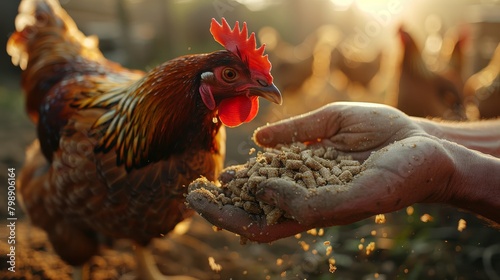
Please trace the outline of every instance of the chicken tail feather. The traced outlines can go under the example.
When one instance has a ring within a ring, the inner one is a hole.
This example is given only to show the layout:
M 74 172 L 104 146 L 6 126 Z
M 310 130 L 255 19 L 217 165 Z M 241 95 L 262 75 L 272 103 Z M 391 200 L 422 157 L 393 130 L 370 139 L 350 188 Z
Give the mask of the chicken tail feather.
M 73 20 L 60 5 L 57 0 L 23 0 L 19 7 L 19 13 L 15 20 L 16 32 L 13 33 L 7 44 L 7 51 L 12 58 L 12 62 L 25 70 L 30 62 L 34 61 L 34 53 L 46 55 L 51 54 L 55 56 L 60 55 L 59 59 L 73 59 L 79 56 L 92 57 L 95 59 L 103 59 L 102 55 L 98 48 L 98 39 L 94 36 L 88 37 L 78 30 L 77 26 Z M 57 52 L 64 50 L 61 54 Z
M 61 6 L 57 0 L 22 0 L 15 22 L 16 31 L 12 34 L 7 43 L 7 52 L 12 58 L 13 63 L 23 69 L 22 84 L 26 97 L 27 110 L 34 123 L 38 121 L 37 111 L 44 96 L 53 85 L 72 72 L 85 73 L 85 67 L 93 67 L 88 63 L 80 63 L 84 60 L 99 62 L 106 60 L 98 48 L 98 41 L 96 37 L 88 37 L 79 31 L 74 21 Z

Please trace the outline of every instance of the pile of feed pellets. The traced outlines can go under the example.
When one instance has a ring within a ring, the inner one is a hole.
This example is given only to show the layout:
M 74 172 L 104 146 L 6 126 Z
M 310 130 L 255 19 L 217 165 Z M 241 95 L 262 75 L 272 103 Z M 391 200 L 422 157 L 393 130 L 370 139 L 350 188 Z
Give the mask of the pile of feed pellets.
M 341 156 L 333 147 L 315 147 L 307 146 L 301 143 L 295 143 L 289 146 L 278 149 L 267 149 L 260 151 L 245 164 L 230 166 L 223 171 L 219 179 L 222 188 L 216 193 L 211 190 L 216 202 L 223 205 L 231 204 L 241 208 L 250 214 L 265 215 L 267 224 L 270 225 L 276 223 L 281 217 L 290 218 L 281 209 L 257 200 L 255 194 L 260 183 L 272 178 L 280 178 L 294 182 L 298 185 L 308 189 L 316 188 L 328 185 L 343 185 L 351 181 L 353 177 L 362 171 L 362 164 L 348 156 Z M 191 183 L 195 185 L 206 179 L 202 178 Z

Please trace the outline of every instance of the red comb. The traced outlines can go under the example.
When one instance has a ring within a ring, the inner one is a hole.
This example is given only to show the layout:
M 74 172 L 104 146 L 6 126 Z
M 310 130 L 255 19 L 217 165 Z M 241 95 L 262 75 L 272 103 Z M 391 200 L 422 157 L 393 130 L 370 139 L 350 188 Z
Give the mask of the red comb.
M 263 55 L 265 46 L 265 44 L 256 49 L 256 43 L 255 34 L 252 32 L 248 38 L 248 34 L 246 22 L 243 23 L 243 27 L 240 31 L 239 23 L 237 20 L 233 29 L 231 29 L 226 20 L 222 17 L 222 24 L 219 24 L 213 17 L 210 28 L 210 31 L 216 41 L 233 53 L 238 56 L 241 60 L 247 64 L 251 72 L 257 72 L 266 77 L 268 83 L 271 84 L 273 79 L 270 73 L 271 68 L 271 64 L 268 58 L 268 55 Z

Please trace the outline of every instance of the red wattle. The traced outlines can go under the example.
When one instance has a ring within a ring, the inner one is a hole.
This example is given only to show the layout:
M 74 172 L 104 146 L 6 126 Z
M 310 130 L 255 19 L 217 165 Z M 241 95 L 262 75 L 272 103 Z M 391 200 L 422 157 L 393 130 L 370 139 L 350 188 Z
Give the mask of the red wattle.
M 237 97 L 229 98 L 222 100 L 219 106 L 219 118 L 224 125 L 230 127 L 235 127 L 241 125 L 242 123 L 249 122 L 254 119 L 257 114 L 259 106 L 259 101 L 257 96 L 245 97 L 247 96 L 239 96 Z

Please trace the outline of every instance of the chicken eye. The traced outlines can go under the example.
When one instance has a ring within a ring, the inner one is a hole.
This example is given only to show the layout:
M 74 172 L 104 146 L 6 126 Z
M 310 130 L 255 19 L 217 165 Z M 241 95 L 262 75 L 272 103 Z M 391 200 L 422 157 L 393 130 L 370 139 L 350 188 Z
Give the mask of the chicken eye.
M 227 82 L 231 82 L 235 80 L 238 76 L 236 70 L 232 68 L 224 68 L 222 72 L 222 78 Z

